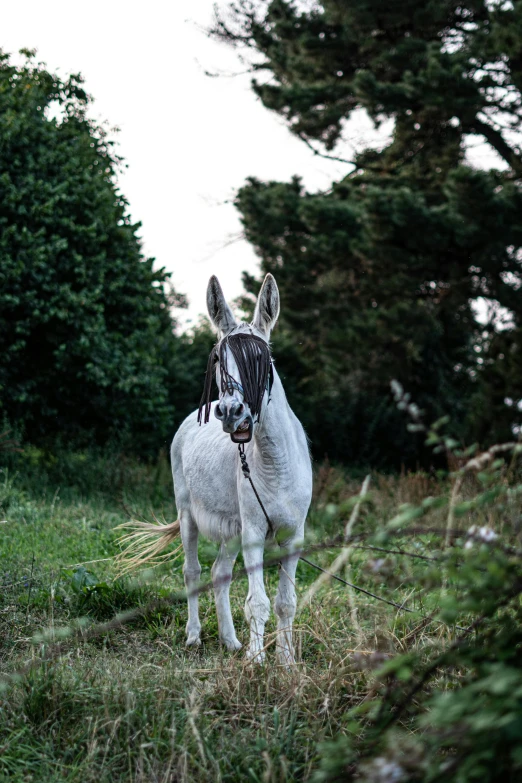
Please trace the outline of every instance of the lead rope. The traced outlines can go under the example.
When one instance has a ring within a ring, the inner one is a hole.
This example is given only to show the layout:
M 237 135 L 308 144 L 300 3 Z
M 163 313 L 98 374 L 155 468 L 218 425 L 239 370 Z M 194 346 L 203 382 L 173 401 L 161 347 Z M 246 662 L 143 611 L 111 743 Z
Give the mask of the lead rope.
M 319 565 L 300 555 L 300 559 L 308 565 L 323 573 L 327 574 L 335 580 L 345 585 L 350 587 L 356 591 L 369 596 L 389 605 L 393 606 L 399 610 L 411 613 L 415 613 L 415 611 L 405 606 L 383 598 L 345 580 L 333 573 L 327 571 Z M 250 474 L 250 469 L 248 465 L 244 451 L 244 444 L 239 443 L 238 447 L 241 464 L 241 468 L 244 476 L 250 482 L 256 498 L 263 512 L 267 522 L 270 533 L 273 535 L 274 531 L 273 525 L 255 487 Z M 283 563 L 278 563 L 280 569 Z
M 272 523 L 265 508 L 255 487 L 250 474 L 250 470 L 248 465 L 244 451 L 244 444 L 239 443 L 238 447 L 241 463 L 241 467 L 244 477 L 249 481 L 258 502 L 264 514 L 268 525 L 269 533 L 273 536 L 274 531 Z

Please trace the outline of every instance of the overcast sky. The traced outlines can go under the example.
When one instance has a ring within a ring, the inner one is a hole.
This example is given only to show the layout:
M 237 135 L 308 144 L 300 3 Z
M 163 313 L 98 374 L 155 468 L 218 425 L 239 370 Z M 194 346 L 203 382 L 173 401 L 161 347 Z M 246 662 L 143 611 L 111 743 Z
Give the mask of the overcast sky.
M 264 108 L 251 91 L 249 74 L 238 75 L 243 69 L 232 49 L 209 40 L 202 30 L 211 23 L 213 0 L 135 2 L 131 0 L 92 0 L 87 4 L 61 0 L 28 0 L 3 6 L 0 34 L 0 48 L 13 53 L 23 47 L 38 49 L 38 58 L 62 75 L 81 71 L 88 91 L 94 98 L 93 116 L 118 127 L 119 151 L 129 166 L 120 178 L 120 188 L 129 201 L 132 218 L 143 223 L 141 233 L 145 253 L 172 272 L 176 289 L 189 295 L 190 309 L 180 317 L 185 325 L 205 310 L 205 288 L 210 274 L 217 274 L 229 300 L 242 293 L 241 271 L 256 271 L 258 263 L 252 248 L 242 238 L 238 215 L 231 202 L 235 192 L 249 175 L 264 179 L 286 180 L 298 173 L 309 190 L 326 189 L 332 181 L 348 173 L 350 166 L 315 157 L 302 142 L 292 136 L 278 116 Z M 349 158 L 352 150 L 380 137 L 361 115 L 345 129 L 346 144 L 337 154 Z M 211 78 L 206 71 L 223 75 Z
M 211 23 L 213 0 L 128 2 L 92 0 L 87 4 L 61 0 L 28 0 L 3 6 L 0 36 L 0 48 L 13 53 L 24 47 L 38 49 L 38 58 L 60 73 L 82 72 L 88 92 L 94 97 L 93 115 L 118 127 L 119 151 L 129 166 L 120 179 L 121 190 L 129 201 L 132 218 L 143 222 L 141 233 L 145 252 L 173 273 L 175 287 L 189 296 L 190 313 L 181 315 L 183 321 L 204 311 L 206 283 L 211 274 L 217 274 L 229 299 L 242 292 L 241 271 L 256 271 L 257 260 L 249 244 L 239 239 L 241 228 L 237 212 L 230 201 L 247 176 L 286 180 L 298 172 L 311 189 L 327 188 L 332 179 L 348 171 L 348 167 L 314 157 L 302 142 L 292 137 L 277 116 L 266 110 L 250 91 L 250 75 L 230 76 L 244 71 L 233 50 L 209 40 L 201 29 Z M 205 71 L 227 74 L 212 79 Z

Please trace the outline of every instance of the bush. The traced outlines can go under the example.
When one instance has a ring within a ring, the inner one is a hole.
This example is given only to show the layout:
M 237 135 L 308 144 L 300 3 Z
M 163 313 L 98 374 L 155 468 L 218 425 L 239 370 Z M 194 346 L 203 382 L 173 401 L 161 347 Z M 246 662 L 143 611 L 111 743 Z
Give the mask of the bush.
M 117 176 L 121 163 L 103 127 L 88 118 L 90 100 L 78 75 L 64 80 L 35 63 L 29 51 L 22 66 L 12 65 L 7 54 L 0 54 L 0 414 L 24 430 L 25 440 L 42 446 L 60 437 L 70 449 L 117 440 L 135 454 L 149 454 L 173 435 L 175 419 L 175 400 L 170 392 L 173 355 L 177 345 L 170 308 L 184 302 L 171 288 L 168 275 L 143 256 L 138 235 L 140 224 L 131 222 L 126 201 L 117 188 Z
M 520 538 L 520 503 L 522 484 L 517 482 L 516 458 L 522 451 L 520 443 L 497 444 L 481 454 L 475 446 L 463 451 L 452 438 L 442 433 L 447 420 L 440 420 L 427 433 L 426 443 L 447 455 L 456 468 L 447 476 L 447 493 L 402 506 L 384 529 L 369 531 L 364 543 L 415 557 L 415 541 L 429 542 L 429 559 L 413 561 L 409 578 L 413 590 L 427 593 L 423 602 L 423 618 L 414 632 L 422 635 L 426 626 L 436 621 L 452 628 L 448 637 L 385 660 L 376 655 L 373 695 L 345 714 L 346 731 L 321 747 L 321 762 L 315 781 L 366 781 L 370 783 L 448 781 L 489 783 L 520 780 L 522 773 L 522 605 L 522 578 Z M 394 391 L 400 407 L 412 415 L 411 430 L 424 431 L 420 412 L 397 383 Z M 364 668 L 372 669 L 372 658 L 364 660 Z M 385 559 L 378 568 L 386 579 Z M 494 530 L 492 519 L 501 520 Z

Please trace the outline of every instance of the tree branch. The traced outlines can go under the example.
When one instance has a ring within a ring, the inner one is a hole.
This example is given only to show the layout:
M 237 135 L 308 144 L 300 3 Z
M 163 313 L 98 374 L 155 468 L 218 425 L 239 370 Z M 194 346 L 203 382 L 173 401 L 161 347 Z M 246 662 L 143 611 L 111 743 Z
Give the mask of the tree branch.
M 297 133 L 298 136 L 306 145 L 313 153 L 316 156 L 335 161 L 351 165 L 356 167 L 356 163 L 354 161 L 323 153 L 316 149 L 308 140 L 303 133 Z
M 518 176 L 522 176 L 522 157 L 514 151 L 504 139 L 500 132 L 491 126 L 475 117 L 475 119 L 468 130 L 473 133 L 477 133 L 484 136 L 488 142 L 508 164 L 514 170 Z

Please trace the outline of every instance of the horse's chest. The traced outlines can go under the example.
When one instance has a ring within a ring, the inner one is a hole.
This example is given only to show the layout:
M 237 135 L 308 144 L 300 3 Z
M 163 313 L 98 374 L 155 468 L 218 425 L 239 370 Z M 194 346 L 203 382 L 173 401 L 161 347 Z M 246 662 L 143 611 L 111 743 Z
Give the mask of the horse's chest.
M 262 504 L 262 508 L 251 484 L 246 480 L 240 486 L 239 495 L 240 507 L 243 524 L 249 524 L 249 520 L 257 520 L 264 525 L 266 521 L 265 510 L 270 520 L 270 524 L 274 531 L 286 531 L 291 532 L 302 526 L 310 501 L 310 491 L 300 485 L 299 481 L 294 479 L 290 481 L 284 476 L 275 475 L 268 477 L 252 474 L 255 488 Z

